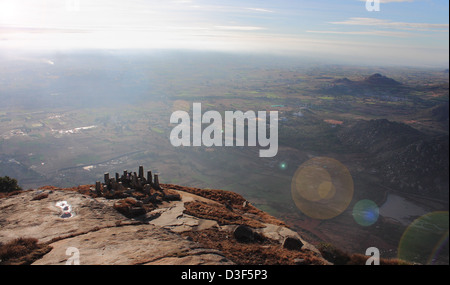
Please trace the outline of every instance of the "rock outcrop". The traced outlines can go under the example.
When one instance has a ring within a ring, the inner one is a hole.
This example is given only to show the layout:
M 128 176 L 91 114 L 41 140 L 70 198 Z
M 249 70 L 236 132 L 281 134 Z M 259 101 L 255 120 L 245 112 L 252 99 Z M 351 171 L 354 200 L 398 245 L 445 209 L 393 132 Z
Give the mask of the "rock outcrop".
M 25 262 L 15 258 L 0 260 L 0 264 L 31 264 L 42 265 L 65 264 L 72 261 L 75 249 L 79 264 L 129 265 L 134 264 L 156 265 L 160 264 L 187 265 L 279 264 L 306 264 L 329 264 L 315 247 L 305 241 L 295 232 L 289 229 L 284 223 L 257 209 L 236 193 L 218 190 L 209 190 L 161 184 L 161 190 L 153 190 L 145 195 L 129 192 L 129 197 L 97 196 L 95 185 L 81 186 L 69 189 L 61 189 L 54 187 L 44 187 L 37 190 L 28 190 L 0 199 L 0 244 L 4 245 L 19 238 L 37 239 L 40 245 L 45 245 L 48 249 L 33 260 Z M 237 238 L 232 234 L 243 230 L 251 235 L 250 239 Z M 156 202 L 152 203 L 149 198 L 153 196 Z M 162 198 L 156 199 L 156 192 Z M 286 247 L 286 239 L 291 246 Z

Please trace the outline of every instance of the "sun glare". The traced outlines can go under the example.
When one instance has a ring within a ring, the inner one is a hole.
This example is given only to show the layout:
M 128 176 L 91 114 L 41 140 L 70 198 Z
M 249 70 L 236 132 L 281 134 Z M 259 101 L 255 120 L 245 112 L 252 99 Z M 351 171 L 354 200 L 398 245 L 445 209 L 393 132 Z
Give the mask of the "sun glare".
M 15 1 L 0 1 L 0 24 L 10 25 L 14 25 L 19 23 L 21 15 L 20 11 L 20 7 L 18 5 Z

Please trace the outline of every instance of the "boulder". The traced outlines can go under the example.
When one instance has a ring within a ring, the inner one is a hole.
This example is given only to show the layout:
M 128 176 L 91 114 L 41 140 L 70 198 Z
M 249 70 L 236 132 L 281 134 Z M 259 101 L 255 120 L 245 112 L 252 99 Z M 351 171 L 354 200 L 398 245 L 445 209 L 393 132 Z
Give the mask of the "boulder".
M 245 225 L 238 225 L 233 232 L 233 235 L 235 239 L 239 242 L 248 243 L 254 242 L 256 238 L 257 233 L 256 233 L 249 227 Z
M 298 238 L 292 237 L 286 237 L 283 242 L 282 247 L 289 250 L 295 250 L 300 251 L 302 248 L 304 244 Z

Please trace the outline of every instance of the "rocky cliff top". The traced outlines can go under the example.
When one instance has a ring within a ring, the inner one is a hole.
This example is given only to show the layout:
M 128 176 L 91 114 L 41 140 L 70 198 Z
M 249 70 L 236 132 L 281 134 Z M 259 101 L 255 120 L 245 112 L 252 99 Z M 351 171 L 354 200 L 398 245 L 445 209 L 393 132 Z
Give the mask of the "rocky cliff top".
M 155 189 L 149 187 L 142 191 L 128 189 L 99 193 L 95 185 L 87 185 L 66 189 L 48 186 L 33 190 L 17 192 L 0 199 L 0 244 L 6 245 L 15 244 L 14 250 L 3 245 L 0 255 L 0 264 L 38 264 L 42 265 L 65 264 L 73 261 L 75 251 L 80 264 L 125 265 L 137 264 L 156 265 L 221 265 L 244 264 L 266 265 L 279 264 L 329 264 L 315 247 L 303 240 L 299 234 L 291 230 L 281 221 L 254 207 L 241 196 L 234 192 L 183 187 L 175 185 L 161 184 Z M 22 250 L 21 254 L 15 254 L 26 242 L 34 244 L 28 251 Z M 5 250 L 12 252 L 8 255 Z

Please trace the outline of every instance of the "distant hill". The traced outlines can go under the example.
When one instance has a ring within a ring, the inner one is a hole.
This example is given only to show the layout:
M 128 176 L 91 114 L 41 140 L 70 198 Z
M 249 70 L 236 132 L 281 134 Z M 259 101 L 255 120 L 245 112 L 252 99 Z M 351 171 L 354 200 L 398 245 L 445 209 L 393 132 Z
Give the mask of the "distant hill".
M 441 104 L 432 108 L 431 111 L 431 117 L 435 120 L 439 122 L 448 121 L 449 119 L 449 103 L 447 102 L 448 103 Z
M 361 80 L 351 80 L 345 77 L 346 78 L 335 79 L 325 87 L 321 92 L 332 95 L 343 95 L 366 96 L 373 96 L 377 97 L 382 96 L 401 96 L 405 95 L 408 88 L 401 83 L 391 78 L 385 76 L 378 73 L 376 73 Z
M 349 127 L 342 130 L 339 135 L 342 142 L 346 145 L 361 149 L 361 150 L 373 153 L 395 149 L 402 147 L 410 143 L 421 139 L 423 135 L 421 132 L 405 124 L 397 122 L 393 122 L 386 119 L 378 119 L 376 120 L 371 120 L 367 121 L 363 120 L 358 121 Z
M 387 86 L 397 86 L 402 84 L 400 83 L 395 80 L 388 77 L 382 75 L 378 73 L 377 73 L 368 77 L 362 81 L 363 83 L 368 84 L 380 85 Z
M 356 81 L 349 80 L 348 78 L 337 79 L 333 81 L 334 84 L 359 86 L 364 85 L 372 85 L 393 86 L 398 86 L 403 84 L 391 78 L 385 76 L 378 73 L 374 74 L 369 76 L 362 80 Z
M 366 121 L 362 120 L 342 129 L 338 135 L 341 143 L 357 152 L 365 152 L 369 158 L 369 165 L 384 177 L 384 184 L 389 185 L 393 188 L 407 193 L 423 195 L 429 197 L 448 199 L 449 195 L 449 135 L 431 137 L 403 123 L 389 121 L 385 119 Z
M 350 84 L 354 83 L 354 82 L 345 77 L 346 78 L 338 79 L 334 80 L 333 82 L 336 84 Z

